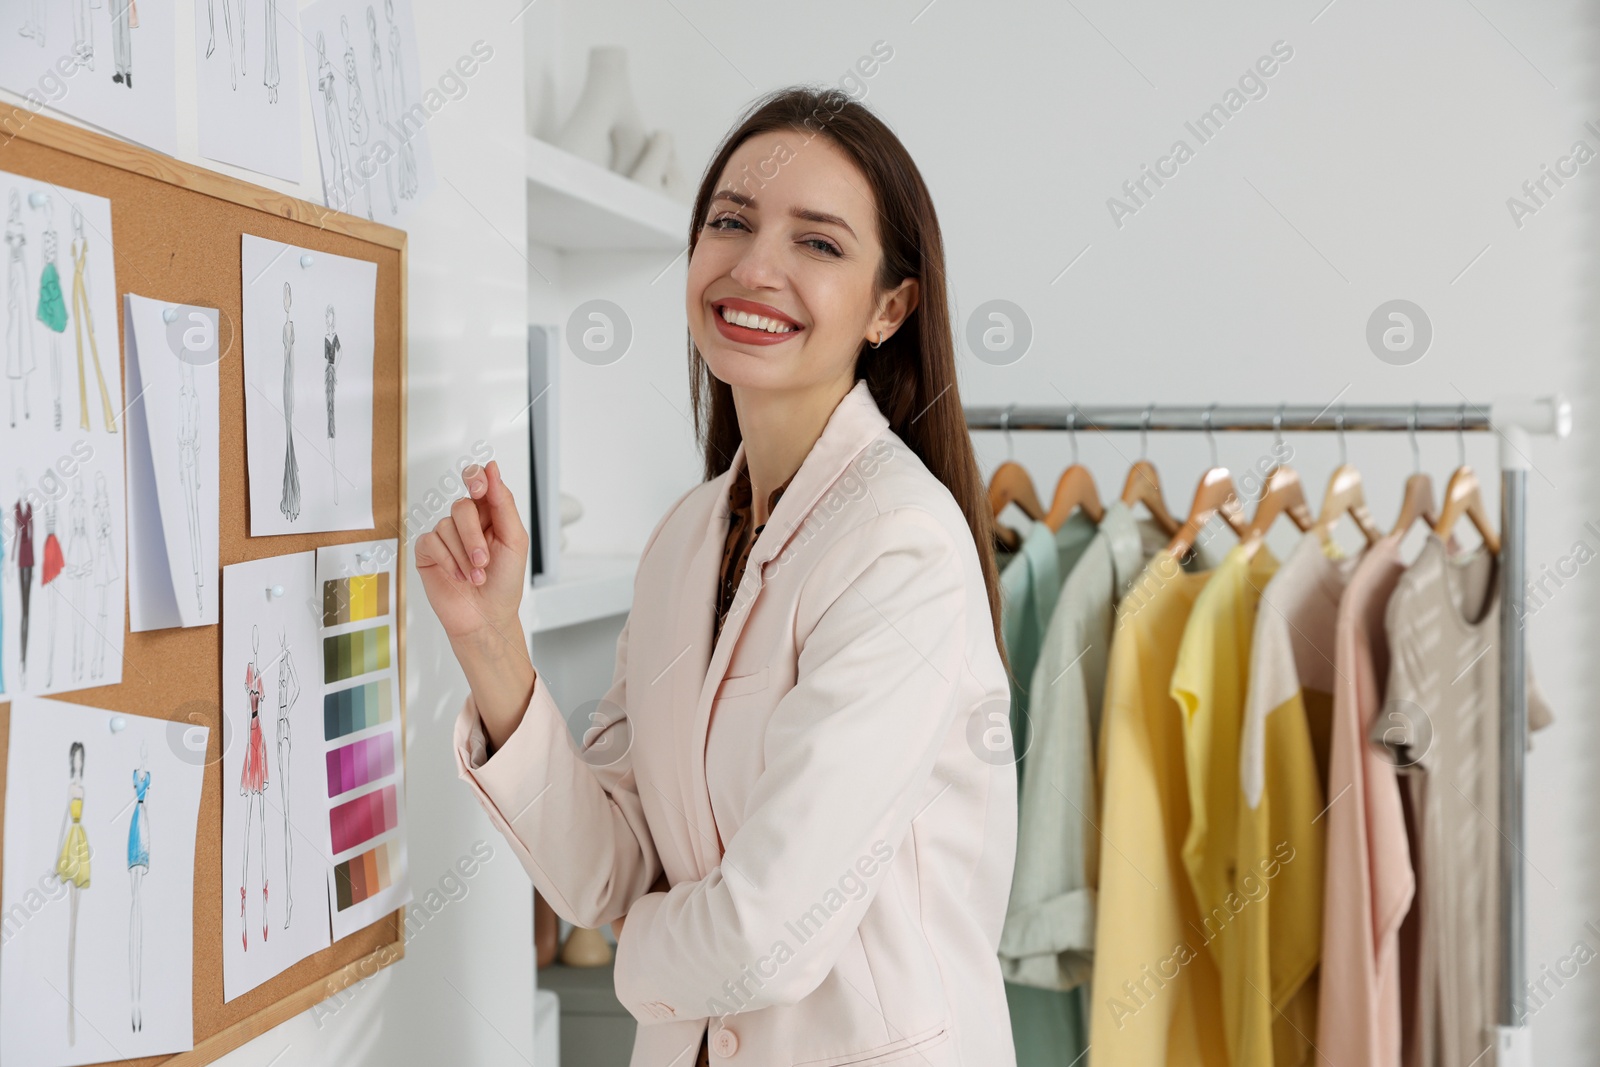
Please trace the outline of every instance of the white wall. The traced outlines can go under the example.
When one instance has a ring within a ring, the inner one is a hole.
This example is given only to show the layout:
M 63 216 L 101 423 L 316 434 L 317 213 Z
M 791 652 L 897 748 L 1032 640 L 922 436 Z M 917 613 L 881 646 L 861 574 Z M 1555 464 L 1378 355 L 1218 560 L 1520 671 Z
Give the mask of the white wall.
M 553 76 L 529 100 L 564 115 L 576 97 L 590 44 L 626 44 L 645 123 L 670 128 L 694 178 L 746 102 L 765 90 L 796 81 L 833 83 L 880 39 L 895 55 L 868 84 L 868 101 L 905 140 L 933 190 L 944 227 L 954 304 L 961 316 L 996 297 L 1021 305 L 1035 329 L 1033 350 L 1006 368 L 961 358 L 964 402 L 1194 403 L 1485 402 L 1505 393 L 1567 391 L 1579 430 L 1566 444 L 1540 443 L 1530 484 L 1530 572 L 1558 564 L 1580 538 L 1600 553 L 1596 446 L 1594 210 L 1600 163 L 1586 165 L 1518 228 L 1505 202 L 1581 139 L 1600 152 L 1600 113 L 1591 68 L 1596 38 L 1592 8 L 1568 2 L 1531 6 L 1499 0 L 1382 5 L 1351 0 L 1298 4 L 941 3 L 758 5 L 726 3 L 565 5 Z M 587 509 L 570 536 L 585 548 L 638 550 L 652 522 L 699 470 L 688 421 L 682 316 L 683 266 L 644 256 L 621 260 L 623 282 L 603 270 L 564 279 L 577 299 L 601 294 L 630 310 L 644 343 L 610 369 L 567 360 L 562 476 Z M 1529 964 L 1535 978 L 1585 940 L 1592 949 L 1600 839 L 1592 828 L 1600 745 L 1584 697 L 1599 684 L 1600 568 L 1582 567 L 1530 622 L 1535 669 L 1558 718 L 1529 756 Z M 1600 1028 L 1600 974 L 1586 966 L 1533 1017 L 1538 1063 L 1584 1065 Z M 1394 297 L 1419 303 L 1436 329 L 1431 350 L 1410 367 L 1380 363 L 1364 342 L 1367 316 Z M 1350 436 L 1348 457 L 1363 470 L 1379 522 L 1390 523 L 1412 458 L 1404 437 Z M 1185 127 L 1279 39 L 1294 53 L 1212 141 L 1201 146 Z M 1150 441 L 1173 509 L 1184 509 L 1207 454 L 1203 437 L 1173 434 Z M 1198 150 L 1120 229 L 1105 203 L 1182 136 Z M 1082 435 L 1081 450 L 1106 495 L 1118 492 L 1138 435 Z M 1046 493 L 1068 458 L 1064 435 L 1017 435 L 1013 448 Z M 1316 496 L 1339 453 L 1332 435 L 1289 437 Z M 1221 457 L 1238 471 L 1271 447 L 1266 434 L 1220 436 Z M 1422 438 L 1422 459 L 1440 487 L 1457 460 L 1453 435 Z M 1496 447 L 1490 435 L 1468 436 L 1467 457 L 1495 489 Z M 1007 454 L 999 434 L 978 435 L 986 470 Z

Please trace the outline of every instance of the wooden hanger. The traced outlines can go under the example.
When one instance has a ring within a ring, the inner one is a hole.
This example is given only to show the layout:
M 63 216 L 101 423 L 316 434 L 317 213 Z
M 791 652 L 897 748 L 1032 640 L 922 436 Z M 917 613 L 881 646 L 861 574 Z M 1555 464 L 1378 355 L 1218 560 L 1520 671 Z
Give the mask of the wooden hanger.
M 1015 503 L 1033 521 L 1042 521 L 1046 513 L 1027 471 L 1020 465 L 1008 458 L 997 467 L 991 478 L 988 491 L 992 515 L 996 519 L 1009 503 Z M 1014 551 L 1020 546 L 1021 538 L 1019 532 L 997 523 L 995 527 L 997 540 L 1009 550 Z M 1007 434 L 1008 456 L 1010 455 L 1009 418 L 1011 408 L 1008 408 L 1002 416 L 1002 431 Z
M 1240 495 L 1228 469 L 1219 465 L 1214 438 L 1210 427 L 1211 413 L 1209 408 L 1205 415 L 1206 431 L 1212 452 L 1212 466 L 1201 477 L 1186 521 L 1168 544 L 1167 552 L 1175 556 L 1183 556 L 1192 549 L 1201 531 L 1213 516 L 1220 515 L 1230 528 L 1242 537 L 1246 529 Z
M 1500 541 L 1483 500 L 1480 486 L 1476 474 L 1465 462 L 1464 431 L 1465 403 L 1462 407 L 1462 429 L 1458 431 L 1461 463 L 1446 484 L 1441 515 L 1433 529 L 1434 535 L 1446 540 L 1463 516 L 1468 517 L 1479 533 L 1486 548 L 1493 554 L 1499 555 Z
M 1315 528 L 1325 545 L 1332 541 L 1332 529 L 1341 517 L 1349 516 L 1360 531 L 1369 547 L 1382 536 L 1366 505 L 1362 478 L 1358 470 L 1346 461 L 1345 443 L 1343 426 L 1344 416 L 1342 409 L 1337 417 L 1341 457 L 1341 464 L 1332 472 Z
M 1071 436 L 1073 455 L 1072 462 L 1059 479 L 1050 510 L 1044 520 L 1052 531 L 1059 531 L 1074 509 L 1080 509 L 1097 525 L 1104 516 L 1104 509 L 1091 473 L 1078 462 L 1077 443 L 1075 428 L 1076 411 L 1068 412 L 1068 431 Z
M 1272 468 L 1267 475 L 1264 491 L 1253 517 L 1242 539 L 1246 558 L 1252 557 L 1265 542 L 1265 535 L 1279 515 L 1287 515 L 1301 532 L 1309 530 L 1315 521 L 1307 503 L 1299 474 L 1290 467 L 1280 464 Z M 1276 451 L 1281 453 L 1281 431 L 1282 407 L 1274 419 Z
M 1414 470 L 1405 483 L 1403 500 L 1398 519 L 1390 535 L 1400 535 L 1409 530 L 1419 518 L 1423 520 L 1431 530 L 1438 521 L 1434 505 L 1435 495 L 1430 475 L 1421 470 L 1419 449 L 1416 437 L 1416 404 L 1409 419 L 1408 431 L 1414 462 Z
M 1165 506 L 1159 476 L 1155 468 L 1146 458 L 1146 440 L 1153 405 L 1146 407 L 1142 417 L 1140 458 L 1130 468 L 1120 499 L 1124 505 L 1130 508 L 1142 503 L 1164 534 L 1170 538 L 1178 532 L 1181 524 L 1169 513 Z

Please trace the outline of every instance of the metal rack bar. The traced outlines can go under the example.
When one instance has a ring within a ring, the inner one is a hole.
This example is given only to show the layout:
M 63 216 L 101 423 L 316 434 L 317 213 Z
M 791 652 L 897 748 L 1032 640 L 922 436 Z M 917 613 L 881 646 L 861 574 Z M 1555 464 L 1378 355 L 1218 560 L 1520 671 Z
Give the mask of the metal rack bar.
M 1453 405 L 1176 405 L 1114 406 L 1092 405 L 976 405 L 963 408 L 969 430 L 1040 430 L 1184 432 L 1274 431 L 1285 432 L 1494 432 L 1500 437 L 1501 513 L 1499 692 L 1501 715 L 1499 774 L 1499 982 L 1497 1043 L 1499 1067 L 1525 1067 L 1532 1064 L 1526 1009 L 1524 750 L 1527 726 L 1524 612 L 1527 478 L 1532 433 L 1566 437 L 1571 428 L 1571 404 L 1560 395 L 1534 400 L 1519 398 L 1493 405 L 1464 402 Z

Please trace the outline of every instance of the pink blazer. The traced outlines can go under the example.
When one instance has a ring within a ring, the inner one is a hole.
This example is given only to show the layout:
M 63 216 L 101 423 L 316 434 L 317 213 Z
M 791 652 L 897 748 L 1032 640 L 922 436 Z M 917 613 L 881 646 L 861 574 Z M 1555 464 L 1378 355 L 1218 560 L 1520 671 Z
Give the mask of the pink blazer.
M 618 641 L 613 684 L 586 722 L 586 746 L 579 750 L 541 675 L 519 728 L 487 761 L 481 722 L 470 694 L 454 728 L 459 770 L 556 913 L 591 929 L 627 914 L 615 961 L 615 993 L 639 1023 L 630 1067 L 690 1067 L 708 1027 L 712 1063 L 830 1067 L 904 1062 L 922 1067 L 1013 1067 L 1015 1059 L 997 949 L 1013 871 L 1017 814 L 1016 778 L 1006 733 L 1010 701 L 973 538 L 954 499 L 894 432 L 860 379 L 836 408 L 757 540 L 715 648 L 711 641 L 730 478 L 745 460 L 742 443 L 727 472 L 686 492 L 646 540 L 631 611 Z M 671 890 L 646 892 L 663 870 Z

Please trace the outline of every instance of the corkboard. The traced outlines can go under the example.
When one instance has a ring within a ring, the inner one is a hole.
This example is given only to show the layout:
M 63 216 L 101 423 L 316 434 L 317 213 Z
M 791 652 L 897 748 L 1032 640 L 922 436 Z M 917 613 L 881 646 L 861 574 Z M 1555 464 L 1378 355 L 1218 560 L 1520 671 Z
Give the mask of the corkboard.
M 397 601 L 399 676 L 404 681 L 406 541 L 403 528 L 406 389 L 406 233 L 295 199 L 19 108 L 0 104 L 0 169 L 111 199 L 117 289 L 118 365 L 122 365 L 123 293 L 221 309 L 225 352 L 221 362 L 221 566 L 346 542 L 398 538 Z M 376 263 L 372 500 L 375 530 L 249 538 L 243 365 L 239 349 L 242 318 L 241 237 L 243 233 Z M 122 684 L 75 691 L 55 699 L 210 726 L 195 854 L 193 999 L 195 1050 L 178 1056 L 119 1061 L 144 1067 L 206 1064 L 404 955 L 403 910 L 394 913 L 309 957 L 229 1004 L 223 1001 L 221 646 L 220 626 L 127 633 Z M 0 702 L 0 817 L 3 805 L 10 705 Z M 404 684 L 398 685 L 402 732 L 404 740 Z

